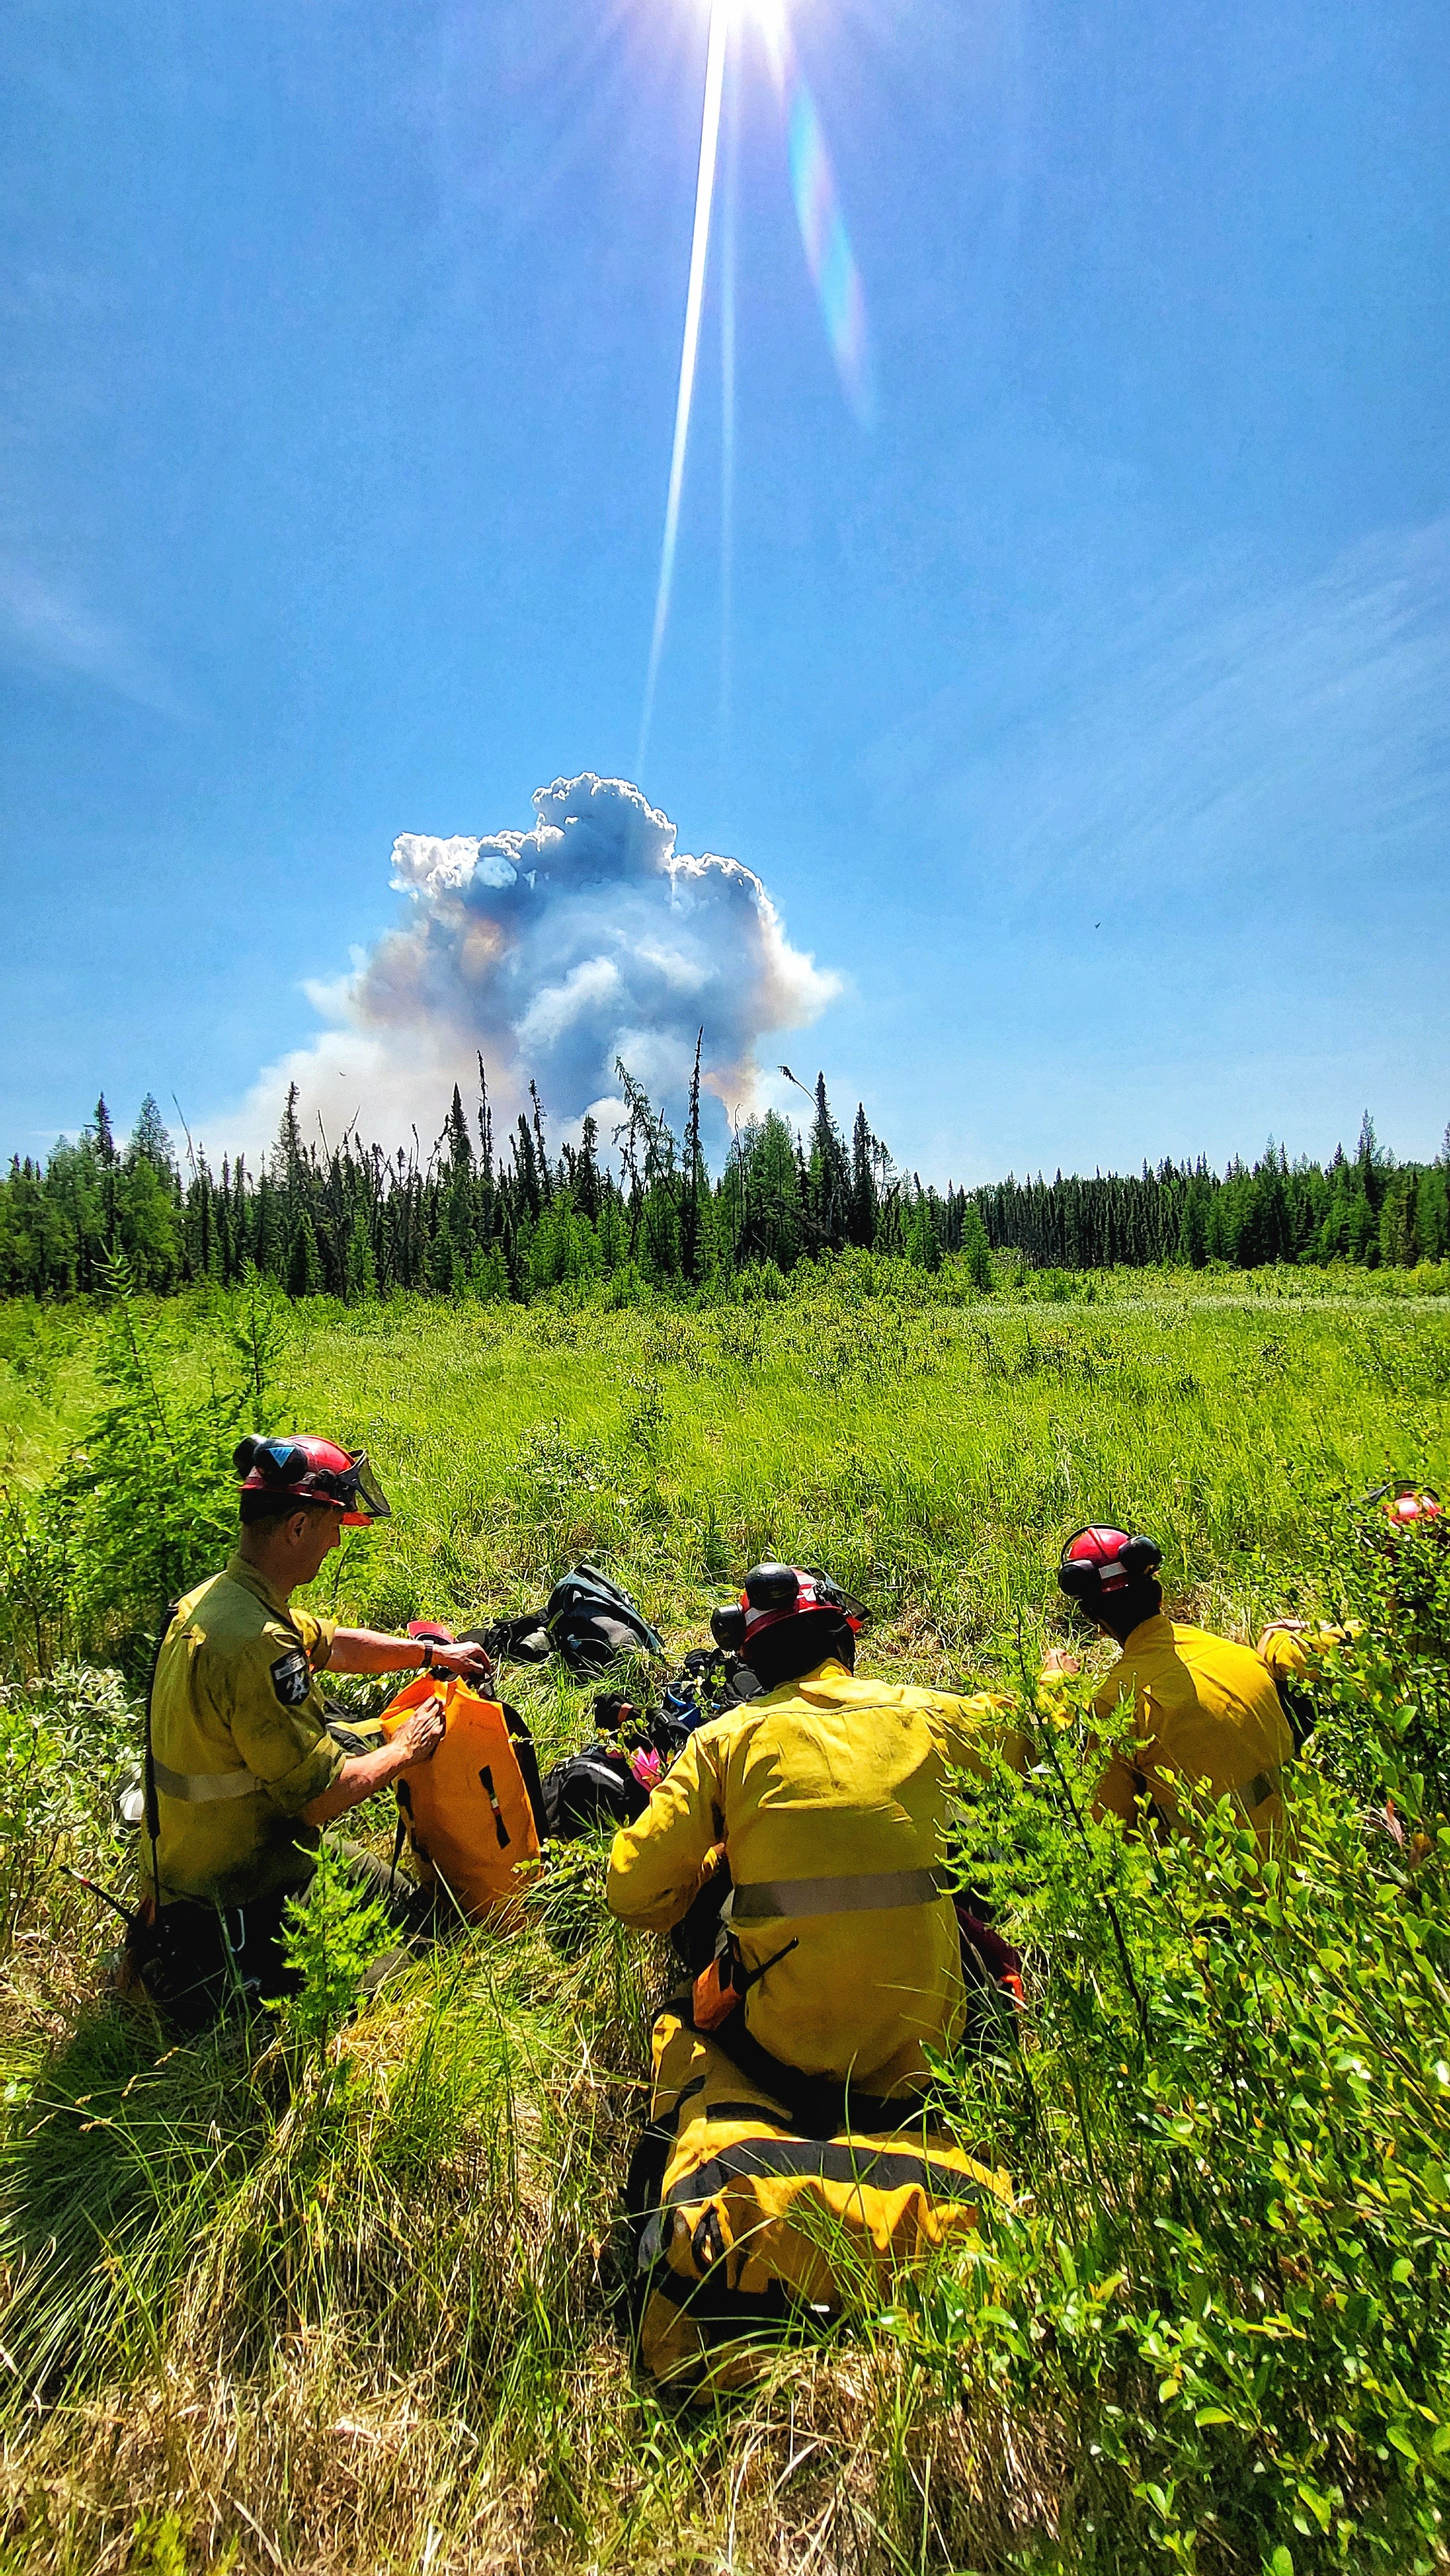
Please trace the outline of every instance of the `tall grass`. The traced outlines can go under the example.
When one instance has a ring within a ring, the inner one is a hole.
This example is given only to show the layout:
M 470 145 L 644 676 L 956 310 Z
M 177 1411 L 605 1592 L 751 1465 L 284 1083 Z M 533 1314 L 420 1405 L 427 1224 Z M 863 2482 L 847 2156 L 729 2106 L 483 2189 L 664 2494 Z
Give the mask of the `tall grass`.
M 1437 1301 L 1160 1294 L 942 1304 L 919 1285 L 851 1263 L 784 1296 L 707 1312 L 454 1309 L 422 1302 L 299 1313 L 282 1363 L 281 1416 L 369 1443 L 396 1516 L 323 1575 L 323 1606 L 380 1621 L 521 1607 L 575 1556 L 603 1556 L 677 1645 L 751 1558 L 778 1551 L 826 1562 L 879 1606 L 863 1669 L 1014 1682 L 1058 1617 L 1049 1571 L 1063 1529 L 1109 1510 L 1161 1537 L 1174 1601 L 1240 1633 L 1285 1606 L 1353 1613 L 1365 1627 L 1325 1674 L 1320 1760 L 1299 1792 L 1296 1855 L 1271 1877 L 1224 1823 L 1163 1854 L 1076 1832 L 1051 1762 L 978 1823 L 1008 1922 L 1028 1948 L 1031 2018 L 1022 2056 L 957 2073 L 964 2130 L 1012 2169 L 1018 2198 L 983 2246 L 777 2363 L 731 2408 L 665 2405 L 634 2377 L 610 2271 L 615 2199 L 646 2076 L 648 2007 L 666 1963 L 604 1914 L 601 1849 L 581 1846 L 537 1888 L 522 1935 L 473 1934 L 399 1972 L 332 2038 L 283 2019 L 180 2047 L 97 1992 L 108 1917 L 57 1862 L 114 1882 L 127 1866 L 110 1799 L 135 1713 L 124 1683 L 77 1668 L 8 1684 L 0 1713 L 3 2073 L 0 2565 L 58 2569 L 716 2570 L 1201 2571 L 1434 2565 L 1445 2467 L 1447 1858 L 1431 1813 L 1443 1792 L 1445 1604 L 1396 1587 L 1350 1542 L 1346 1498 L 1389 1470 L 1444 1477 L 1450 1319 Z M 26 1506 L 86 1428 L 101 1318 L 80 1318 L 42 1388 L 0 1379 L 0 1419 L 21 1420 Z M 214 1381 L 229 1318 L 183 1299 L 149 1325 L 159 1381 L 186 1405 Z M 552 1674 L 509 1676 L 547 1755 L 589 1732 L 588 1697 Z M 1429 1855 L 1363 1832 L 1360 1807 L 1388 1778 L 1405 1816 L 1431 1815 Z M 1081 1728 L 1053 1741 L 1070 1775 L 1087 1780 L 1092 1751 Z M 107 1605 L 90 1598 L 88 1651 L 105 1652 Z

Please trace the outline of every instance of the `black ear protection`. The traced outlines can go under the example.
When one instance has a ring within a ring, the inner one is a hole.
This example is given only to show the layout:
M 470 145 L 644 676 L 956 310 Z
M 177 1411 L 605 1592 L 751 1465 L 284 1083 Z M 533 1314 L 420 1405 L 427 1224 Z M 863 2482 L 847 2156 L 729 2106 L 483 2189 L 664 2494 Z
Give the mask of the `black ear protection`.
M 1080 1603 L 1102 1597 L 1104 1591 L 1125 1588 L 1120 1585 L 1104 1585 L 1104 1573 L 1120 1568 L 1127 1582 L 1136 1582 L 1156 1572 L 1162 1563 L 1162 1550 L 1154 1539 L 1140 1534 L 1127 1536 L 1121 1548 L 1106 1563 L 1096 1558 L 1074 1558 L 1068 1553 L 1079 1539 L 1093 1535 L 1091 1524 L 1071 1534 L 1063 1548 L 1057 1575 L 1060 1590 Z
M 745 1596 L 749 1607 L 757 1611 L 779 1611 L 789 1608 L 798 1598 L 800 1589 L 798 1573 L 794 1567 L 778 1562 L 766 1562 L 752 1569 L 745 1578 Z
M 308 1466 L 307 1455 L 289 1442 L 280 1442 L 259 1434 L 244 1437 L 233 1453 L 233 1469 L 243 1481 L 255 1468 L 269 1482 L 288 1483 Z
M 729 1653 L 742 1654 L 746 1641 L 749 1613 L 781 1612 L 790 1609 L 799 1596 L 799 1579 L 795 1567 L 772 1561 L 756 1566 L 745 1576 L 744 1599 L 718 1608 L 711 1613 L 710 1628 L 716 1644 Z
M 769 1627 L 798 1608 L 813 1615 L 836 1614 L 855 1635 L 868 1624 L 869 1615 L 863 1604 L 847 1594 L 821 1569 L 769 1561 L 752 1568 L 745 1577 L 743 1600 L 713 1610 L 709 1626 L 715 1643 L 728 1653 L 742 1654 L 749 1636 L 762 1627 Z

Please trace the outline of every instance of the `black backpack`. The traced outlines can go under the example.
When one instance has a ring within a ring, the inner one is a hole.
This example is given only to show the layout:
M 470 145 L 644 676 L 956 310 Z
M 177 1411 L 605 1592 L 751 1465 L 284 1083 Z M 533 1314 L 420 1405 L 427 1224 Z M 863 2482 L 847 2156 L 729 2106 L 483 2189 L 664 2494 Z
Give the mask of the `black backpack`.
M 626 1752 L 601 1741 L 565 1758 L 546 1775 L 541 1787 L 550 1840 L 568 1842 L 598 1826 L 618 1826 L 634 1822 L 646 1809 L 649 1794 L 632 1769 Z
M 642 1616 L 631 1597 L 596 1568 L 586 1562 L 556 1582 L 544 1614 L 548 1635 L 576 1678 L 586 1679 L 600 1672 L 619 1655 L 634 1653 L 663 1657 L 663 1642 Z

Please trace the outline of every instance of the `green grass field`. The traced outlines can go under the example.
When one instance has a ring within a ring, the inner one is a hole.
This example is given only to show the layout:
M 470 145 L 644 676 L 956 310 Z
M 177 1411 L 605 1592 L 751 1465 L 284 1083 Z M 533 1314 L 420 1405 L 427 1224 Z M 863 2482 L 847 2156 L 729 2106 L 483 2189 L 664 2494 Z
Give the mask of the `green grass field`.
M 602 1914 L 599 1852 L 575 1852 L 512 1941 L 483 1931 L 400 1979 L 335 2036 L 284 2027 L 173 2050 L 97 1995 L 115 1924 L 55 1863 L 122 1871 L 108 1804 L 135 1703 L 108 1668 L 136 1620 L 89 1581 L 85 1508 L 63 1569 L 66 1666 L 37 1678 L 23 1594 L 67 1455 L 92 1440 L 114 1321 L 85 1307 L 0 1309 L 13 1679 L 6 1685 L 0 2034 L 8 2073 L 0 2203 L 8 2303 L 0 2338 L 0 2569 L 741 2570 L 961 2571 L 1436 2567 L 1449 2468 L 1450 2186 L 1445 2175 L 1447 1843 L 1437 1839 L 1444 1638 L 1356 1568 L 1347 1504 L 1387 1473 L 1449 1481 L 1450 1299 L 1273 1272 L 1225 1282 L 1111 1277 L 951 1302 L 899 1267 L 847 1261 L 771 1301 L 707 1309 L 305 1304 L 284 1317 L 265 1426 L 324 1429 L 372 1451 L 396 1517 L 331 1562 L 319 1606 L 388 1626 L 422 1612 L 468 1621 L 534 1604 L 568 1563 L 593 1556 L 629 1586 L 674 1650 L 702 1641 L 709 1608 L 763 1555 L 825 1563 L 875 1608 L 861 1670 L 1011 1687 L 1064 1620 L 1051 1572 L 1063 1533 L 1102 1516 L 1159 1536 L 1172 1606 L 1242 1636 L 1275 1611 L 1360 1608 L 1368 1636 L 1335 1677 L 1303 1777 L 1299 1857 L 1271 1886 L 1225 1831 L 1162 1859 L 1070 1832 L 1051 1788 L 1002 1789 L 992 1824 L 1008 1916 L 1031 1949 L 1032 2022 L 1020 2065 L 969 2072 L 963 2110 L 1015 2176 L 1020 2207 L 979 2260 L 778 2358 L 749 2397 L 717 2410 L 664 2405 L 636 2380 L 607 2304 L 608 2238 L 664 1963 Z M 140 1318 L 160 1406 L 195 1426 L 237 1380 L 236 1301 L 190 1296 Z M 1361 1831 L 1362 1776 L 1380 1761 L 1432 1844 L 1414 1872 Z M 588 1694 L 527 1671 L 509 1677 L 547 1752 L 589 1735 Z M 1104 1925 L 1109 1892 L 1129 1929 L 1138 1994 L 1126 1993 Z
M 381 1619 L 522 1605 L 579 1554 L 607 1556 L 669 1639 L 695 1636 L 707 1606 L 746 1563 L 777 1549 L 829 1563 L 878 1607 L 886 1650 L 941 1668 L 1002 1651 L 1019 1615 L 1032 1627 L 1053 1599 L 1050 1572 L 1060 1532 L 1105 1510 L 1152 1528 L 1167 1550 L 1173 1591 L 1242 1630 L 1298 1580 L 1305 1496 L 1361 1489 L 1390 1471 L 1445 1477 L 1450 1298 L 1357 1294 L 1295 1294 L 1302 1275 L 1267 1273 L 1192 1297 L 1185 1279 L 1090 1281 L 1094 1302 L 933 1301 L 919 1277 L 889 1265 L 894 1294 L 871 1295 L 872 1264 L 846 1264 L 780 1303 L 606 1312 L 440 1305 L 415 1299 L 349 1310 L 321 1301 L 292 1310 L 275 1401 L 278 1420 L 329 1427 L 372 1450 L 396 1505 L 394 1525 L 375 1539 L 354 1539 L 323 1587 L 349 1612 Z M 0 1339 L 0 1435 L 32 1481 L 54 1463 L 94 1410 L 100 1321 L 75 1309 L 13 1310 Z M 152 1329 L 162 1381 L 195 1388 L 228 1367 L 226 1337 L 204 1302 L 157 1306 Z

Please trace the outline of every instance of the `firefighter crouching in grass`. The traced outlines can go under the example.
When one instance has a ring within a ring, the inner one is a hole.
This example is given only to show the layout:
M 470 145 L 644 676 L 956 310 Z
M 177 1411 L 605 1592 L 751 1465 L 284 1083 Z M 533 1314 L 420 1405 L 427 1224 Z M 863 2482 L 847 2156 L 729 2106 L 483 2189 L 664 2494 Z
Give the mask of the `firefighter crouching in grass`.
M 1270 1622 L 1257 1639 L 1257 1652 L 1277 1681 L 1297 1736 L 1302 1740 L 1313 1726 L 1311 1687 L 1325 1653 L 1362 1633 L 1358 1622 L 1339 1624 L 1283 1618 Z M 1358 1527 L 1364 1544 L 1395 1559 L 1407 1542 L 1447 1544 L 1450 1534 L 1439 1496 L 1430 1487 L 1403 1481 L 1374 1488 L 1360 1503 Z
M 1450 1525 L 1437 1492 L 1425 1485 L 1403 1480 L 1373 1488 L 1357 1505 L 1356 1526 L 1360 1546 L 1378 1560 L 1388 1579 L 1388 1603 L 1396 1622 L 1412 1632 L 1423 1631 L 1425 1612 L 1433 1602 L 1450 1544 Z M 1364 1621 L 1350 1617 L 1339 1623 L 1285 1617 L 1269 1623 L 1257 1639 L 1257 1652 L 1274 1678 L 1297 1745 L 1305 1745 L 1318 1719 L 1318 1694 L 1342 1649 L 1351 1654 L 1364 1633 Z M 1432 1847 L 1423 1831 L 1407 1836 L 1392 1796 L 1366 1807 L 1361 1820 L 1370 1838 L 1387 1840 L 1400 1856 L 1417 1866 Z M 1421 1641 L 1433 1653 L 1439 1643 L 1433 1618 Z
M 608 1901 L 617 1918 L 639 1930 L 668 1931 L 710 1909 L 711 1892 L 726 1887 L 714 1957 L 655 2021 L 651 2115 L 627 2184 L 632 2302 L 645 2363 L 659 2375 L 718 2387 L 751 2367 L 741 2339 L 840 2301 L 832 2238 L 877 2282 L 953 2230 L 974 2227 L 980 2198 L 1005 2186 L 929 2127 L 927 2053 L 952 2050 L 965 2007 L 958 1925 L 943 1864 L 952 1772 L 982 1770 L 986 1743 L 1025 1767 L 1024 1742 L 980 1708 L 932 1690 L 854 1677 L 856 1638 L 865 1614 L 821 1573 L 772 1563 L 749 1574 L 741 1603 L 711 1621 L 717 1642 L 742 1654 L 763 1693 L 696 1730 L 640 1818 L 614 1838 Z
M 1108 1725 L 1120 1716 L 1123 1733 L 1096 1791 L 1095 1811 L 1136 1827 L 1147 1817 L 1161 1829 L 1171 1828 L 1177 1813 L 1177 1782 L 1200 1786 L 1216 1799 L 1230 1794 L 1265 1850 L 1283 1822 L 1281 1767 L 1293 1757 L 1294 1739 L 1273 1678 L 1255 1650 L 1166 1617 L 1157 1576 L 1162 1552 L 1151 1538 L 1096 1525 L 1074 1533 L 1062 1547 L 1058 1585 L 1095 1627 L 1118 1642 L 1120 1655 L 1093 1695 L 1093 1711 Z M 1077 1672 L 1077 1658 L 1053 1649 L 1044 1660 L 1044 1675 Z
M 322 1438 L 249 1438 L 234 1460 L 241 1481 L 239 1545 L 227 1567 L 177 1604 L 160 1644 L 149 1701 L 146 1838 L 150 1895 L 132 1944 L 132 1963 L 152 1997 L 181 2028 L 201 2029 L 233 1998 L 270 1998 L 289 1990 L 282 1940 L 286 1900 L 306 1892 L 323 1828 L 433 1755 L 444 1733 L 442 1704 L 430 1700 L 384 1746 L 349 1757 L 328 1731 L 319 1671 L 380 1675 L 416 1669 L 485 1679 L 492 1668 L 478 1645 L 447 1645 L 344 1628 L 292 1603 L 293 1592 L 313 1581 L 346 1527 L 366 1526 L 390 1512 L 363 1453 L 351 1453 Z M 424 1930 L 419 1891 L 399 1885 L 369 1854 L 341 1845 L 349 1870 L 370 1895 L 382 1897 L 403 1935 Z

